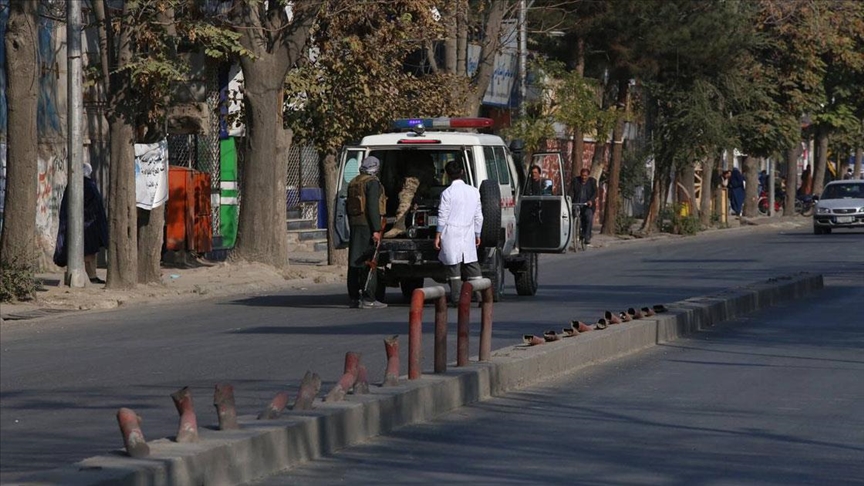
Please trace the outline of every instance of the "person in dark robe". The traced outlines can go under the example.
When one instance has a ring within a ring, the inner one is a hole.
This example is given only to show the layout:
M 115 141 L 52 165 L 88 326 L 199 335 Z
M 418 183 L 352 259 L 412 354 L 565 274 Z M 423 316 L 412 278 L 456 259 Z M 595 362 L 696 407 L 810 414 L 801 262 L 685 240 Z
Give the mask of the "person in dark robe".
M 96 256 L 101 249 L 107 247 L 108 241 L 108 223 L 103 198 L 95 181 L 91 180 L 92 166 L 85 162 L 83 166 L 84 175 L 83 188 L 84 204 L 84 256 L 85 270 L 91 283 L 104 284 L 104 280 L 98 277 L 96 270 Z M 54 264 L 64 268 L 68 262 L 68 237 L 67 233 L 68 223 L 68 184 L 62 198 L 60 210 L 60 221 L 53 258 Z

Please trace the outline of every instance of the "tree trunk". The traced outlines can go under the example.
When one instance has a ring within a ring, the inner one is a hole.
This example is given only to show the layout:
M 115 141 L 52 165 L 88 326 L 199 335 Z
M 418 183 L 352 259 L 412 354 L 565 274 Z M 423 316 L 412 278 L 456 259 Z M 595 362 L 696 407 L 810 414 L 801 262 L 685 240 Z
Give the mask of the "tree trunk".
M 662 192 L 661 179 L 655 167 L 655 171 L 652 184 L 652 189 L 649 201 L 648 210 L 640 230 L 640 232 L 647 235 L 653 233 L 656 227 L 656 222 L 660 212 Z
M 573 127 L 573 151 L 571 161 L 571 179 L 577 176 L 583 167 L 584 147 L 584 138 L 583 127 Z M 574 62 L 574 70 L 580 77 L 584 75 L 584 70 L 585 64 L 584 53 L 585 45 L 584 38 L 580 36 L 577 40 L 576 45 L 573 62 Z
M 110 165 L 108 207 L 109 230 L 107 288 L 114 289 L 132 288 L 136 285 L 138 274 L 137 263 L 137 213 L 135 187 L 134 146 L 134 124 L 135 114 L 131 112 L 131 82 L 128 67 L 132 60 L 131 26 L 121 20 L 116 45 L 116 55 L 107 70 L 103 68 L 103 74 L 110 76 L 104 81 L 108 89 L 108 112 L 110 147 Z M 102 2 L 94 2 L 94 11 L 100 21 L 100 29 L 106 29 L 106 45 L 114 47 L 112 19 L 105 17 Z M 123 5 L 122 19 L 128 19 L 130 6 L 128 2 Z M 104 41 L 100 32 L 100 44 Z M 107 59 L 113 58 L 109 51 Z
M 786 164 L 786 191 L 784 205 L 784 216 L 791 216 L 795 214 L 796 189 L 798 186 L 797 161 L 800 153 L 800 142 L 795 147 L 788 149 L 785 154 Z
M 456 31 L 456 73 L 460 75 L 466 75 L 467 65 L 468 29 L 467 17 L 468 9 L 467 0 L 457 0 Z
M 612 152 L 610 163 L 608 179 L 608 192 L 606 196 L 606 202 L 604 220 L 604 224 L 602 228 L 602 235 L 614 235 L 619 206 L 621 161 L 623 150 L 626 107 L 629 88 L 629 79 L 620 79 L 618 88 L 617 109 L 618 110 L 616 124 L 613 131 Z
M 165 205 L 150 210 L 137 209 L 138 241 L 137 257 L 138 261 L 138 283 L 144 284 L 161 282 L 161 257 L 163 241 L 165 217 Z M 175 21 L 174 9 L 169 6 L 156 16 L 168 39 L 167 49 L 171 58 L 176 58 L 177 33 Z M 157 138 L 161 139 L 167 134 L 158 129 L 159 134 Z M 168 96 L 163 100 L 166 107 L 170 105 L 170 100 Z
M 445 70 L 450 73 L 456 73 L 458 64 L 457 57 L 457 49 L 458 11 L 458 0 L 448 0 L 443 13 L 444 18 L 445 34 L 444 49 L 445 53 L 444 58 Z
M 681 169 L 680 174 L 680 181 L 683 191 L 684 200 L 680 202 L 686 202 L 688 207 L 688 214 L 693 215 L 698 215 L 697 203 L 695 196 L 695 168 L 691 163 Z
M 3 226 L 0 238 L 0 254 L 3 262 L 31 265 L 35 262 L 35 249 L 38 165 L 37 148 L 37 105 L 39 85 L 37 75 L 37 35 L 36 17 L 38 2 L 33 0 L 11 2 L 5 37 L 7 93 L 7 156 L 5 209 Z
M 477 116 L 483 99 L 491 81 L 494 70 L 494 59 L 500 45 L 500 35 L 503 18 L 508 6 L 508 2 L 500 1 L 495 1 L 491 3 L 485 27 L 484 37 L 485 41 L 482 46 L 477 70 L 471 82 L 471 92 L 467 98 L 464 111 L 467 116 Z
M 125 289 L 134 287 L 138 279 L 137 236 L 137 214 L 135 184 L 134 153 L 134 130 L 132 124 L 120 113 L 110 115 L 109 122 L 110 153 L 109 214 L 109 230 L 107 288 L 116 289 Z
M 853 179 L 861 178 L 862 160 L 864 157 L 864 147 L 859 146 L 856 150 L 854 166 L 853 173 Z
M 827 159 L 829 139 L 827 130 L 818 130 L 816 136 L 817 148 L 818 146 L 816 163 L 812 175 L 813 180 L 812 185 L 812 194 L 820 196 L 824 185 L 825 176 L 827 167 Z
M 138 262 L 138 283 L 143 284 L 161 282 L 161 254 L 164 230 L 165 214 L 165 206 L 161 206 L 151 210 L 137 209 L 138 232 L 137 236 L 138 250 L 137 254 Z
M 282 85 L 287 69 L 287 60 L 282 60 L 269 53 L 259 53 L 258 59 L 241 61 L 245 79 L 244 103 L 247 126 L 246 168 L 242 182 L 243 201 L 240 207 L 237 241 L 235 255 L 245 260 L 263 263 L 280 269 L 288 267 L 288 247 L 286 227 L 286 202 L 287 152 L 291 144 L 292 132 L 283 128 L 283 94 Z
M 759 158 L 748 156 L 744 162 L 745 192 L 745 199 L 743 211 L 744 215 L 748 217 L 756 217 L 758 214 L 757 204 L 758 196 L 758 188 Z
M 333 216 L 336 210 L 335 203 L 337 191 L 338 173 L 337 158 L 335 154 L 330 153 L 326 155 L 322 162 L 322 172 L 324 180 L 325 198 L 327 209 L 328 219 L 327 224 L 328 230 L 327 234 L 328 246 L 328 265 L 347 265 L 347 249 L 335 249 L 333 238 L 334 233 L 333 220 Z
M 604 171 L 606 163 L 606 155 L 607 147 L 605 134 L 598 134 L 595 143 L 590 170 L 590 174 L 598 183 Z
M 714 176 L 721 161 L 721 156 L 719 155 L 715 158 L 706 155 L 703 163 L 702 178 L 700 201 L 699 216 L 701 227 L 706 228 L 711 226 L 711 217 L 714 212 L 711 208 L 711 204 L 713 199 L 713 182 Z

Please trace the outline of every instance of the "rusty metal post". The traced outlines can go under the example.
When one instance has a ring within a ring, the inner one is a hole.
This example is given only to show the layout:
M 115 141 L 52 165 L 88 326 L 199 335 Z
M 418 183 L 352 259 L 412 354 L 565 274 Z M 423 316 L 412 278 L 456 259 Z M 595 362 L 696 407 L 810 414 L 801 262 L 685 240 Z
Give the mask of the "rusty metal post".
M 468 365 L 470 319 L 470 308 L 473 291 L 473 285 L 471 280 L 462 283 L 458 306 L 457 329 L 457 368 Z
M 178 431 L 176 438 L 176 442 L 180 443 L 197 442 L 198 438 L 197 420 L 195 414 L 191 391 L 187 386 L 170 395 L 180 416 Z
M 356 381 L 354 385 L 354 394 L 368 394 L 369 392 L 368 374 L 365 366 L 361 364 L 358 366 L 357 375 Z
M 387 360 L 387 365 L 384 380 L 382 386 L 398 386 L 399 382 L 400 368 L 398 335 L 395 335 L 384 339 L 385 349 Z
M 258 415 L 257 420 L 268 420 L 278 418 L 281 413 L 285 408 L 289 400 L 289 395 L 287 391 L 277 393 L 266 409 Z
M 320 390 L 321 384 L 321 380 L 319 376 L 311 371 L 307 371 L 301 382 L 298 394 L 293 405 L 292 410 L 311 410 L 313 407 L 313 402 Z
M 482 295 L 483 300 L 481 306 L 481 329 L 480 338 L 479 361 L 484 362 L 489 362 L 491 355 L 492 325 L 493 292 L 491 285 L 483 290 Z
M 436 299 L 436 361 L 443 347 L 446 361 L 446 290 L 441 286 L 434 286 L 415 289 L 412 295 L 409 313 L 409 345 L 408 354 L 409 358 L 408 375 L 410 380 L 419 379 L 421 375 L 422 317 L 424 302 L 428 299 Z M 445 332 L 443 341 L 439 346 L 438 335 L 441 321 L 444 325 Z M 442 307 L 442 298 L 444 303 Z
M 218 426 L 219 430 L 228 430 L 239 429 L 236 412 L 235 402 L 234 397 L 233 386 L 229 384 L 216 384 L 214 394 L 214 405 L 216 408 L 218 420 Z
M 422 319 L 423 305 L 425 298 L 424 290 L 422 289 L 415 289 L 412 295 L 409 313 L 409 351 L 408 376 L 409 380 L 419 379 L 421 375 L 421 349 L 422 327 Z
M 351 352 L 347 352 L 345 358 L 344 373 L 336 385 L 325 398 L 325 401 L 339 401 L 343 400 L 345 396 L 354 386 L 357 380 L 359 364 L 361 356 L 360 353 Z
M 148 457 L 150 451 L 140 427 L 141 419 L 134 411 L 128 408 L 120 408 L 116 415 L 123 439 L 124 445 L 129 456 L 136 458 Z
M 447 299 L 444 294 L 436 299 L 435 304 L 435 326 L 434 357 L 434 373 L 445 373 L 447 369 L 447 340 L 448 314 Z

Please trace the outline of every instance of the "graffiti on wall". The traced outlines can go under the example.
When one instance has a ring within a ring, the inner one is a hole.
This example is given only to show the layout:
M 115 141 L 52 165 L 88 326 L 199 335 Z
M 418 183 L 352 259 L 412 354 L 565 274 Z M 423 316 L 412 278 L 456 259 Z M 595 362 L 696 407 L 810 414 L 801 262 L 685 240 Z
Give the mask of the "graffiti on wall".
M 37 247 L 39 251 L 49 257 L 53 254 L 59 222 L 59 216 L 63 193 L 67 182 L 67 165 L 65 157 L 52 155 L 48 156 L 39 155 L 38 161 L 37 205 L 36 224 L 36 231 Z

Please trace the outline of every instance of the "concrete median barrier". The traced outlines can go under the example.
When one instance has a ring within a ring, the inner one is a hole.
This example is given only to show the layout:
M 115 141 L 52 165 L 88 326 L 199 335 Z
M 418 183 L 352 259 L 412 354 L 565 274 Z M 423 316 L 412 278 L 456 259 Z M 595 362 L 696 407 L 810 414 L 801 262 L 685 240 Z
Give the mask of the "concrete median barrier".
M 150 454 L 142 458 L 131 458 L 121 450 L 103 456 L 93 457 L 72 465 L 32 475 L 22 484 L 117 485 L 220 485 L 239 484 L 262 478 L 406 425 L 427 421 L 454 409 L 509 391 L 535 384 L 554 376 L 628 355 L 770 306 L 804 297 L 823 288 L 822 275 L 799 274 L 780 277 L 738 288 L 667 304 L 668 311 L 611 326 L 602 331 L 585 333 L 539 346 L 518 345 L 494 351 L 489 362 L 472 361 L 469 365 L 415 380 L 401 379 L 398 386 L 372 387 L 369 394 L 348 396 L 345 401 L 327 402 L 317 398 L 313 410 L 285 411 L 277 418 L 261 422 L 253 415 L 238 416 L 238 430 L 219 430 L 215 427 L 199 427 L 199 442 L 180 444 L 166 438 L 148 442 Z

